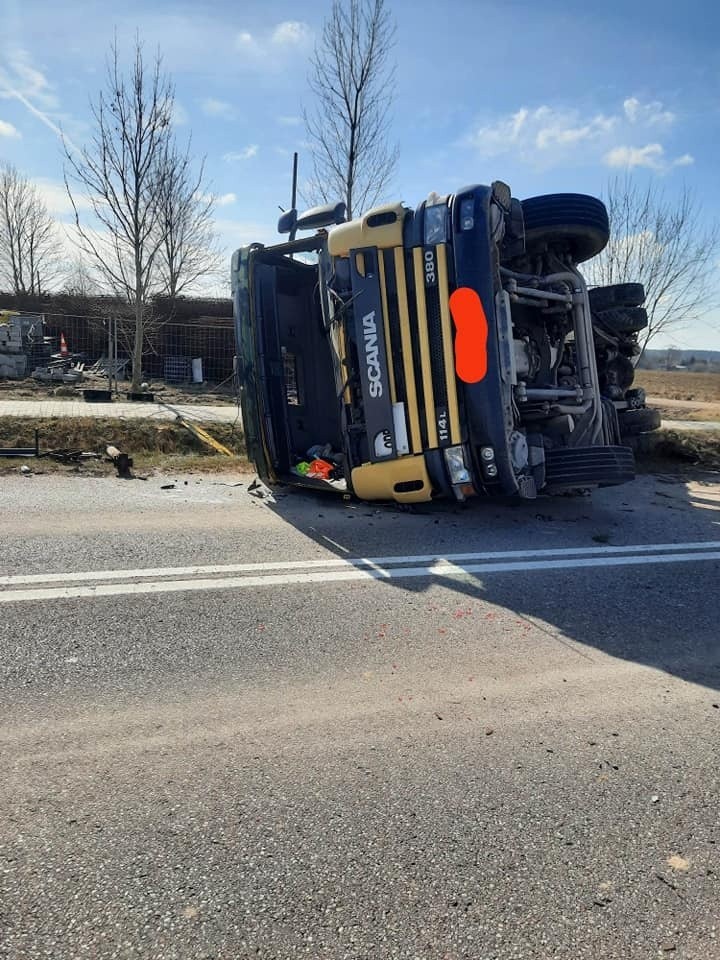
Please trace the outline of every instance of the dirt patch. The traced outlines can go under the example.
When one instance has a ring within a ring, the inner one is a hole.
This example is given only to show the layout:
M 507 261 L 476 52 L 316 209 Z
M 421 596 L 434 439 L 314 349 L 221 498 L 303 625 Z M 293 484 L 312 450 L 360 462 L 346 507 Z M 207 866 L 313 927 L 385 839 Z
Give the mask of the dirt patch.
M 634 386 L 643 387 L 649 396 L 679 400 L 696 401 L 700 403 L 720 403 L 720 373 L 694 373 L 686 371 L 658 371 L 636 370 Z

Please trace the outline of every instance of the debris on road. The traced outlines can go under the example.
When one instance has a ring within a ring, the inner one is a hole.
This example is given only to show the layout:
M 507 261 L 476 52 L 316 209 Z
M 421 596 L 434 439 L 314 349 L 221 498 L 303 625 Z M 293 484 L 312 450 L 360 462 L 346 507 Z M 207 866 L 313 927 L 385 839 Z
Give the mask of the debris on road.
M 0 457 L 39 457 L 39 432 L 36 428 L 34 432 L 34 447 L 19 447 L 17 446 L 0 448 Z
M 34 430 L 34 447 L 0 447 L 0 457 L 47 458 L 63 463 L 76 463 L 83 460 L 94 459 L 99 459 L 100 455 L 93 452 L 87 452 L 80 449 L 71 449 L 61 448 L 48 450 L 42 453 L 40 452 L 39 429 Z
M 254 497 L 260 499 L 264 499 L 270 495 L 270 492 L 258 478 L 255 478 L 248 488 L 248 493 Z
M 127 454 L 123 453 L 115 446 L 109 445 L 106 449 L 106 453 L 109 460 L 116 468 L 118 477 L 122 479 L 134 479 L 131 470 L 133 466 L 133 460 Z
M 56 450 L 49 450 L 39 456 L 50 458 L 61 463 L 75 463 L 87 460 L 96 459 L 101 459 L 101 454 L 79 450 L 63 449 Z
M 676 884 L 669 880 L 659 872 L 655 872 L 655 877 L 661 882 L 675 892 L 679 899 L 684 900 L 684 896 L 680 892 L 677 887 Z

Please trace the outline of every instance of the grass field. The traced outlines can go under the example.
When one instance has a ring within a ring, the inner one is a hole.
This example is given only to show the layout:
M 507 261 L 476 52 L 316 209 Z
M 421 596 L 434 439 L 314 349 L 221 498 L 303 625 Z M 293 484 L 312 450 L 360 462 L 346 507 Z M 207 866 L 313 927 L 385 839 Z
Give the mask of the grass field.
M 634 386 L 643 387 L 649 396 L 688 401 L 697 401 L 701 403 L 720 403 L 720 373 L 693 373 L 685 371 L 658 371 L 636 370 Z

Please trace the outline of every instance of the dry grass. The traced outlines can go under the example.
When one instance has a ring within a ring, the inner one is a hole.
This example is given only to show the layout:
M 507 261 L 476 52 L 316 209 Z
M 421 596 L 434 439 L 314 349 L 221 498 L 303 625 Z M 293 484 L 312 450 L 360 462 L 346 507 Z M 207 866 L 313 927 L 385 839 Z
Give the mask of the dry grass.
M 107 389 L 107 380 L 103 378 L 89 378 L 77 385 L 49 384 L 36 381 L 29 377 L 22 380 L 0 380 L 0 400 L 83 400 L 82 389 Z M 155 395 L 155 402 L 212 405 L 235 405 L 235 395 L 231 382 L 216 388 L 206 384 L 202 385 L 183 384 L 179 385 L 150 383 L 150 389 Z M 125 402 L 131 386 L 129 380 L 118 384 L 118 399 Z
M 720 402 L 720 373 L 693 373 L 686 371 L 658 371 L 636 370 L 634 385 L 644 388 L 649 396 L 680 400 L 697 401 L 701 403 L 713 403 Z
M 720 422 L 720 403 L 712 404 L 700 404 L 689 406 L 672 406 L 670 401 L 666 406 L 662 401 L 658 403 L 653 403 L 652 406 L 659 411 L 663 420 L 700 421 L 704 422 L 715 421 Z
M 97 418 L 67 418 L 41 419 L 0 417 L 0 447 L 34 447 L 34 431 L 39 429 L 40 451 L 63 449 L 97 453 L 104 456 L 106 447 L 111 443 L 134 458 L 136 472 L 171 469 L 191 471 L 220 472 L 248 470 L 242 433 L 230 424 L 214 424 L 206 426 L 208 432 L 236 454 L 226 458 L 207 447 L 176 423 L 138 420 L 123 421 Z M 0 458 L 0 473 L 14 473 L 25 463 L 35 471 L 54 472 L 75 471 L 75 467 L 58 464 L 46 458 L 40 459 Z M 86 461 L 78 468 L 86 475 L 104 475 L 114 472 L 112 466 L 101 461 Z
M 232 457 L 218 456 L 141 454 L 133 457 L 134 464 L 133 471 L 135 476 L 145 477 L 154 475 L 193 474 L 233 475 L 244 474 L 251 476 L 257 475 L 254 468 L 244 456 Z M 89 460 L 74 464 L 62 463 L 46 458 L 38 459 L 34 458 L 0 458 L 0 477 L 20 473 L 23 466 L 27 466 L 33 475 L 77 475 L 97 477 L 113 477 L 117 475 L 114 466 L 107 460 Z
M 208 431 L 237 454 L 229 459 L 205 447 L 188 432 L 173 422 L 123 421 L 89 418 L 81 419 L 61 418 L 45 420 L 0 417 L 0 447 L 33 446 L 34 430 L 39 428 L 41 452 L 50 449 L 72 449 L 105 454 L 105 447 L 111 443 L 133 456 L 136 474 L 177 472 L 254 473 L 246 458 L 242 436 L 228 424 L 214 424 L 207 427 Z M 718 431 L 688 432 L 664 430 L 655 432 L 640 439 L 637 459 L 649 470 L 670 463 L 720 468 L 720 427 Z M 77 466 L 57 463 L 46 458 L 40 459 L 0 458 L 0 474 L 17 473 L 22 465 L 28 465 L 33 472 L 70 474 L 77 473 L 94 476 L 114 475 L 114 467 L 102 460 L 84 462 Z
M 640 465 L 652 470 L 669 463 L 688 466 L 703 467 L 714 469 L 720 468 L 720 429 L 716 431 L 694 431 L 660 430 L 638 438 L 636 446 L 636 456 Z
M 194 454 L 218 456 L 174 421 L 122 420 L 99 418 L 38 418 L 0 417 L 0 447 L 29 446 L 34 445 L 34 430 L 39 429 L 41 449 L 69 449 L 103 453 L 107 444 L 113 444 L 129 454 Z M 245 453 L 242 432 L 236 427 L 225 423 L 208 425 L 206 429 L 212 436 L 239 455 Z

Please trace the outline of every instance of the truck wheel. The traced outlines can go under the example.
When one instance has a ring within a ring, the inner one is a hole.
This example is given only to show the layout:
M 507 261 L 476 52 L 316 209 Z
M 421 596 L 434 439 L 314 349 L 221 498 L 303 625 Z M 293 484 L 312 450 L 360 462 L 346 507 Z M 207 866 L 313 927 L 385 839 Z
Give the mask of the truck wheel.
M 618 307 L 637 307 L 643 304 L 645 297 L 644 286 L 640 283 L 623 283 L 603 287 L 599 287 L 589 290 L 590 305 L 593 311 L 601 311 Z
M 623 437 L 631 437 L 650 432 L 661 427 L 661 418 L 658 410 L 650 408 L 641 408 L 639 409 L 630 409 L 618 411 L 618 417 L 621 435 Z
M 590 196 L 579 194 L 550 194 L 522 200 L 522 206 L 525 225 L 526 248 L 529 253 L 540 252 L 547 247 L 561 253 L 569 253 L 576 264 L 590 259 L 602 251 L 608 242 L 610 233 L 607 211 L 601 200 Z
M 612 388 L 620 394 L 614 394 L 618 398 L 624 397 L 625 393 L 633 385 L 635 370 L 631 362 L 628 358 L 621 356 L 617 356 L 608 363 L 604 370 L 599 371 L 600 380 L 602 389 Z M 606 394 L 609 396 L 613 396 L 613 394 Z
M 604 310 L 593 313 L 593 319 L 609 331 L 618 334 L 627 334 L 636 333 L 644 329 L 648 324 L 647 311 L 642 307 L 627 307 Z

